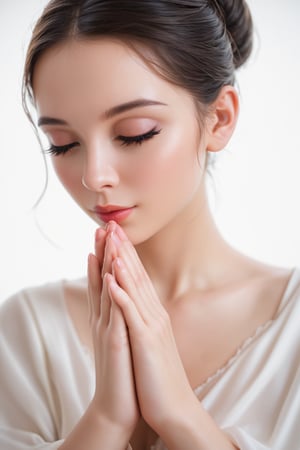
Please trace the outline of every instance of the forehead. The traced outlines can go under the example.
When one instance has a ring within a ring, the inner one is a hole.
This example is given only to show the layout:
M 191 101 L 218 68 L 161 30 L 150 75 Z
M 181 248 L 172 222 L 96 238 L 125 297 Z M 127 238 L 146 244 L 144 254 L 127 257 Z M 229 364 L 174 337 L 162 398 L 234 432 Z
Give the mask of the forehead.
M 91 112 L 95 107 L 99 115 L 99 104 L 105 109 L 115 104 L 131 101 L 137 98 L 147 98 L 168 103 L 191 102 L 190 97 L 184 90 L 173 85 L 165 80 L 147 66 L 143 59 L 128 46 L 118 41 L 105 39 L 98 40 L 68 41 L 50 49 L 41 57 L 36 66 L 33 81 L 33 90 L 38 110 L 42 110 L 46 107 L 49 114 L 59 111 L 67 113 L 80 105 L 83 111 L 87 106 Z

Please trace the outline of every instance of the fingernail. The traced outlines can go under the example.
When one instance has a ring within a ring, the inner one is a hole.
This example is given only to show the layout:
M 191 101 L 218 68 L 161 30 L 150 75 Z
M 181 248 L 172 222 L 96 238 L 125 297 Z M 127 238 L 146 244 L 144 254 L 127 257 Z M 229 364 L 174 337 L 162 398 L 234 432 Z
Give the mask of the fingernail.
M 116 265 L 120 268 L 124 267 L 123 263 L 121 259 L 121 258 L 118 257 L 114 260 Z
M 101 228 L 98 228 L 95 233 L 95 241 L 97 242 L 101 239 L 103 235 L 103 231 L 105 231 Z
M 118 235 L 121 240 L 126 240 L 128 239 L 125 233 L 121 227 L 120 226 L 116 226 L 116 228 L 115 229 Z
M 113 221 L 109 221 L 106 225 L 106 230 L 109 231 L 114 231 L 116 227 L 116 223 Z
M 110 234 L 110 236 L 113 241 L 116 245 L 120 245 L 121 243 L 121 241 L 119 237 L 115 231 L 112 231 Z
M 118 288 L 118 286 L 114 278 L 113 277 L 110 281 L 109 286 L 108 284 L 108 289 L 111 291 L 116 291 Z

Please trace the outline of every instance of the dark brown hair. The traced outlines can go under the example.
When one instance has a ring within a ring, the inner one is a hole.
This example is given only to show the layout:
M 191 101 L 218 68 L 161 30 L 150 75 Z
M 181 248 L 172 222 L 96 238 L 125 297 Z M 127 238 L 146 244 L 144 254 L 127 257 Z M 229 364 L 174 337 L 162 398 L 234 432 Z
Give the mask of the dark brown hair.
M 23 82 L 23 102 L 26 113 L 30 116 L 26 100 L 28 95 L 33 102 L 33 80 L 35 66 L 42 54 L 50 48 L 69 39 L 93 39 L 110 36 L 121 40 L 136 48 L 139 53 L 146 47 L 154 57 L 149 63 L 166 79 L 189 91 L 195 100 L 204 106 L 212 103 L 217 97 L 222 86 L 235 83 L 235 69 L 241 66 L 249 57 L 252 47 L 252 19 L 245 0 L 52 0 L 45 8 L 33 31 L 26 58 Z

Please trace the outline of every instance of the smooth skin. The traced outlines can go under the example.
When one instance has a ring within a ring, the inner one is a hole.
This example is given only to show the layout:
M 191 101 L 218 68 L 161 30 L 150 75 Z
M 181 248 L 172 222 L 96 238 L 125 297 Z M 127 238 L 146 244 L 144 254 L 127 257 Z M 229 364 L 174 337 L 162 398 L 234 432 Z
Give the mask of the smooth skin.
M 96 382 L 95 395 L 82 418 L 61 446 L 63 450 L 125 449 L 129 440 L 134 450 L 146 450 L 160 435 L 169 450 L 188 448 L 195 450 L 228 450 L 236 448 L 205 411 L 194 394 L 194 389 L 226 363 L 257 328 L 275 315 L 291 271 L 262 264 L 241 254 L 224 241 L 215 224 L 209 208 L 205 185 L 205 165 L 208 152 L 220 151 L 226 146 L 234 130 L 238 116 L 239 104 L 237 93 L 232 86 L 225 86 L 200 125 L 195 101 L 188 92 L 169 83 L 149 68 L 142 59 L 124 43 L 109 38 L 90 41 L 69 41 L 47 51 L 38 62 L 34 76 L 34 92 L 39 119 L 52 118 L 41 125 L 51 144 L 58 146 L 74 144 L 64 155 L 52 156 L 53 165 L 61 182 L 80 207 L 100 225 L 95 237 L 95 254 L 89 256 L 87 284 L 66 283 L 65 297 L 68 310 L 81 341 L 90 348 L 95 358 Z M 94 207 L 108 204 L 133 207 L 132 213 L 119 225 L 113 222 L 105 227 L 95 212 Z M 155 129 L 155 135 L 137 144 L 125 145 L 123 137 L 142 135 Z M 151 104 L 120 109 L 116 107 L 140 99 L 151 100 Z

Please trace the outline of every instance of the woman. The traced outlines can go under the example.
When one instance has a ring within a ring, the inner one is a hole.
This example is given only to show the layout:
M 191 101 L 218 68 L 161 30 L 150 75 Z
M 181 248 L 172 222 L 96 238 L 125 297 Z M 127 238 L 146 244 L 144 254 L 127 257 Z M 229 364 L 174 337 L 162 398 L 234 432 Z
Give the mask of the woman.
M 205 176 L 210 154 L 223 150 L 235 130 L 240 102 L 234 86 L 234 71 L 248 59 L 252 44 L 252 23 L 249 9 L 244 1 L 172 1 L 52 0 L 35 27 L 27 55 L 24 78 L 24 104 L 28 94 L 37 112 L 37 124 L 49 141 L 49 153 L 60 181 L 82 209 L 99 224 L 95 237 L 95 254 L 88 255 L 88 279 L 76 282 L 62 281 L 26 290 L 12 297 L 2 308 L 1 319 L 2 340 L 1 401 L 3 411 L 0 442 L 3 449 L 159 449 L 181 450 L 212 449 L 296 449 L 298 445 L 299 408 L 297 398 L 299 348 L 298 341 L 299 271 L 265 265 L 237 252 L 223 239 L 214 223 L 207 201 Z

